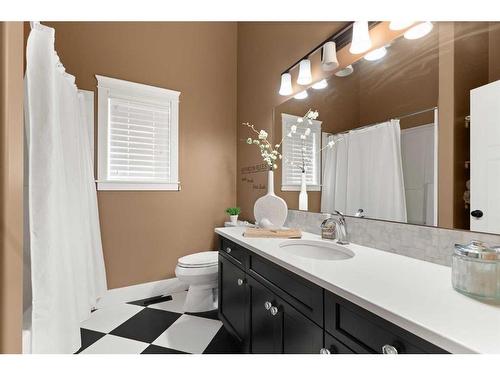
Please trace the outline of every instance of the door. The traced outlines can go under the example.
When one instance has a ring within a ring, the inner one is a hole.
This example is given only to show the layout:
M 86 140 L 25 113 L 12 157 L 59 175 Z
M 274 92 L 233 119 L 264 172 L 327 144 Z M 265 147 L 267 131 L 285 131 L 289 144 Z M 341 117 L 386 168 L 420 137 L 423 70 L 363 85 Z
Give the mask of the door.
M 225 325 L 229 327 L 242 343 L 248 343 L 247 323 L 249 306 L 248 291 L 246 284 L 245 273 L 240 269 L 224 257 L 219 254 L 219 313 Z
M 279 307 L 279 311 L 283 316 L 283 353 L 288 354 L 319 354 L 321 349 L 323 348 L 323 329 L 318 326 L 296 310 L 290 305 L 283 302 Z
M 319 354 L 323 346 L 323 329 L 314 323 L 293 307 L 278 297 L 269 289 L 254 279 L 249 278 L 250 291 L 251 297 L 251 331 L 252 353 L 259 354 L 277 354 L 281 353 L 290 354 Z
M 500 110 L 500 80 L 484 86 L 471 90 L 470 101 L 471 114 L 470 137 L 471 172 L 470 189 L 470 205 L 471 209 L 470 230 L 494 233 L 500 233 Z
M 251 343 L 252 353 L 257 354 L 279 354 L 283 352 L 282 337 L 282 311 L 279 310 L 279 302 L 276 295 L 254 279 L 249 278 L 249 282 L 251 305 Z

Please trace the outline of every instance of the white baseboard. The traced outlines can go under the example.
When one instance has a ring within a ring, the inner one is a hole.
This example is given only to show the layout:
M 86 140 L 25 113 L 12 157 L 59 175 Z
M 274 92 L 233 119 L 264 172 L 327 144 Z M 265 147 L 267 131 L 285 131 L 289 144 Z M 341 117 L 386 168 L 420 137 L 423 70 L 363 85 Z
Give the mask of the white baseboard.
M 111 289 L 107 291 L 105 295 L 98 300 L 96 308 L 101 308 L 122 303 L 173 293 L 187 290 L 187 285 L 183 284 L 176 278 L 171 278 L 142 284 L 138 284 L 120 288 Z

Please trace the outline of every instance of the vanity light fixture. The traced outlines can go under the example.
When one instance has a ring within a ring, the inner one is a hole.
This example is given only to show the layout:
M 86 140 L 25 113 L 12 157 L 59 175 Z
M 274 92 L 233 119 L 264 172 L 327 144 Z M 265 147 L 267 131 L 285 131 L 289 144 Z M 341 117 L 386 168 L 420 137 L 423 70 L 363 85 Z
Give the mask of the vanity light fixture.
M 319 81 L 312 85 L 312 88 L 318 90 L 326 88 L 328 85 L 328 83 L 326 79 L 323 79 Z
M 323 70 L 326 71 L 331 71 L 336 69 L 339 65 L 336 52 L 336 43 L 332 41 L 329 41 L 323 45 L 322 52 L 322 58 L 321 65 Z
M 384 46 L 377 49 L 371 51 L 364 56 L 364 59 L 368 61 L 374 61 L 378 60 L 382 58 L 386 55 L 387 51 L 387 50 Z
M 304 90 L 300 92 L 295 95 L 294 98 L 299 100 L 306 99 L 308 96 L 307 90 Z
M 389 28 L 391 30 L 396 31 L 405 29 L 409 27 L 415 23 L 415 21 L 408 21 L 401 20 L 397 21 L 390 21 Z
M 353 25 L 353 31 L 351 44 L 349 52 L 353 54 L 360 54 L 366 51 L 371 48 L 372 44 L 369 33 L 369 26 L 367 21 L 356 21 Z
M 283 96 L 293 95 L 293 87 L 290 72 L 298 66 L 299 72 L 296 83 L 300 85 L 308 86 L 313 82 L 311 66 L 312 64 L 310 57 L 321 51 L 321 66 L 324 72 L 334 72 L 338 76 L 346 76 L 352 73 L 353 69 L 351 65 L 336 72 L 339 66 L 337 54 L 338 49 L 348 48 L 352 53 L 361 54 L 371 49 L 372 44 L 369 33 L 369 29 L 380 23 L 380 21 L 359 21 L 357 22 L 350 22 L 307 52 L 300 58 L 294 62 L 281 73 L 281 81 L 279 94 Z M 300 93 L 299 97 L 305 95 Z
M 291 75 L 290 73 L 283 73 L 281 76 L 281 83 L 279 93 L 280 95 L 285 96 L 291 95 L 293 93 Z
M 344 68 L 334 73 L 337 77 L 344 77 L 348 76 L 353 73 L 353 69 L 354 70 L 352 65 L 349 65 Z
M 433 28 L 433 26 L 432 22 L 428 21 L 424 22 L 421 22 L 407 30 L 404 34 L 404 38 L 412 40 L 421 38 L 430 33 Z
M 309 59 L 304 59 L 300 61 L 299 66 L 299 72 L 297 80 L 298 85 L 307 85 L 311 83 L 312 81 L 311 67 L 311 63 Z

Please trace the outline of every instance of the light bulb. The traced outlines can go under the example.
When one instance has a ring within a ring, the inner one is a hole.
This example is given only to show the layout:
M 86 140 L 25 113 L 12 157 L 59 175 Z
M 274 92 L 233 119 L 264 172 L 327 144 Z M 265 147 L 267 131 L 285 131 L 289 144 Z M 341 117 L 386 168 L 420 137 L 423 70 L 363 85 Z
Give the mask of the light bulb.
M 421 38 L 430 33 L 433 28 L 433 24 L 431 22 L 427 21 L 426 22 L 422 22 L 414 26 L 407 30 L 404 34 L 404 38 L 412 40 Z
M 298 100 L 306 99 L 308 96 L 307 90 L 304 90 L 298 93 L 293 97 L 296 99 L 300 99 Z
M 387 51 L 385 47 L 382 47 L 371 51 L 364 56 L 364 59 L 370 61 L 375 61 L 380 59 L 386 55 Z
M 401 30 L 405 29 L 409 27 L 416 22 L 412 21 L 406 21 L 400 20 L 398 21 L 390 21 L 389 28 L 391 30 L 398 31 L 396 30 Z
M 321 65 L 323 70 L 326 71 L 331 71 L 337 68 L 339 65 L 336 52 L 336 43 L 331 41 L 328 42 L 323 45 L 322 56 L 322 60 Z
M 360 54 L 370 49 L 372 45 L 369 33 L 368 22 L 366 21 L 355 21 L 353 27 L 352 41 L 350 47 L 349 52 L 353 54 Z
M 334 73 L 337 77 L 345 77 L 353 73 L 353 69 L 354 70 L 352 65 L 349 65 L 344 68 Z
M 328 85 L 326 78 L 321 80 L 312 85 L 312 88 L 317 90 L 326 88 Z
M 299 66 L 299 74 L 297 79 L 297 83 L 300 85 L 307 85 L 311 83 L 312 82 L 311 65 L 311 64 L 309 59 L 304 59 L 300 61 Z
M 281 76 L 281 83 L 279 93 L 280 95 L 285 96 L 291 95 L 293 92 L 292 86 L 291 75 L 290 73 L 283 73 Z

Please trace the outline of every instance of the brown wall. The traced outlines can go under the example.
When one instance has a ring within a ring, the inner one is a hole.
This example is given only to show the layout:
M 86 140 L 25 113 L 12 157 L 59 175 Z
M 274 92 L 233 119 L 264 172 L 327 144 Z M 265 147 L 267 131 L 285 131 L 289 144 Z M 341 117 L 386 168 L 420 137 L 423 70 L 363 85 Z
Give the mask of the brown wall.
M 0 22 L 0 29 L 0 353 L 21 353 L 22 313 L 22 297 L 23 215 L 23 27 L 21 22 Z
M 224 209 L 236 203 L 236 87 L 237 23 L 184 23 L 58 22 L 46 24 L 55 28 L 56 49 L 67 71 L 75 76 L 78 88 L 96 91 L 96 74 L 167 88 L 180 91 L 180 166 L 179 172 L 182 190 L 178 192 L 152 191 L 103 191 L 98 193 L 101 228 L 108 287 L 113 288 L 172 277 L 178 257 L 197 251 L 215 249 L 216 243 L 213 228 L 222 224 L 225 218 Z

